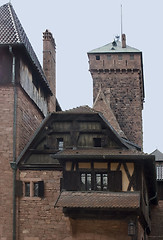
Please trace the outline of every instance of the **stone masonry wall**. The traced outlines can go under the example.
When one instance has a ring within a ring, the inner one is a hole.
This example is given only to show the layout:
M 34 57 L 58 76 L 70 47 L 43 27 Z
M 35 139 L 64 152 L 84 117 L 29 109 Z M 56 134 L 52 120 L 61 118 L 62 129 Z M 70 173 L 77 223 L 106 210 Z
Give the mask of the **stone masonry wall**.
M 114 113 L 121 128 L 129 140 L 141 146 L 143 141 L 142 134 L 142 114 L 143 94 L 141 74 L 141 60 L 140 55 L 134 55 L 134 60 L 129 60 L 130 54 L 122 54 L 123 60 L 118 60 L 118 54 L 112 54 L 112 60 L 107 60 L 107 54 L 100 54 L 100 61 L 95 60 L 96 55 L 90 54 L 89 59 L 90 65 L 90 69 L 93 80 L 93 96 L 94 102 L 101 86 L 104 93 L 106 88 L 110 88 L 110 96 L 111 108 Z M 127 60 L 127 65 L 125 64 Z
M 45 188 L 45 194 L 44 198 L 30 197 L 23 197 L 19 199 L 18 220 L 19 229 L 18 230 L 18 240 L 82 240 L 98 240 L 96 239 L 105 240 L 111 240 L 115 239 L 120 240 L 128 240 L 132 239 L 128 235 L 128 221 L 127 217 L 119 220 L 76 219 L 72 219 L 63 215 L 62 208 L 58 207 L 54 208 L 54 205 L 60 193 L 60 178 L 62 175 L 62 171 L 33 171 L 25 170 L 20 172 L 20 178 L 23 182 L 27 181 L 31 181 L 43 180 Z
M 149 240 L 163 240 L 163 226 L 162 228 L 163 224 L 163 200 L 160 200 L 158 205 L 157 206 L 153 206 L 151 213 L 152 224 L 151 228 L 152 230 L 150 235 Z

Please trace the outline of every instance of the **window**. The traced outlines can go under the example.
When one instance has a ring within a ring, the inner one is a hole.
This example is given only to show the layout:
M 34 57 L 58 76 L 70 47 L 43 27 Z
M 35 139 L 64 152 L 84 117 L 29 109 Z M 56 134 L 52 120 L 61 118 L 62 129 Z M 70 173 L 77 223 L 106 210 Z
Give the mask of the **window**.
M 110 60 L 111 60 L 111 55 L 107 55 L 107 59 Z
M 58 138 L 57 141 L 57 146 L 58 150 L 61 150 L 59 151 L 63 150 L 64 143 L 63 138 Z
M 160 164 L 156 166 L 156 172 L 157 180 L 163 180 L 163 165 Z
M 30 182 L 25 182 L 25 195 L 26 197 L 30 197 Z
M 80 185 L 79 190 L 82 191 L 89 191 L 93 190 L 98 191 L 113 191 L 113 192 L 122 190 L 122 173 L 121 171 L 97 172 L 91 171 L 93 172 L 81 172 L 80 175 Z
M 96 147 L 101 147 L 101 138 L 93 138 L 93 146 Z
M 95 187 L 97 191 L 104 191 L 108 190 L 108 174 L 106 173 L 96 173 L 95 176 Z
M 80 177 L 81 183 L 81 191 L 88 191 L 92 190 L 92 179 L 91 181 L 92 176 L 91 173 L 81 173 Z
M 33 194 L 34 192 L 34 197 L 38 197 L 39 195 L 39 183 L 38 182 L 34 182 L 33 187 L 34 187 L 34 191 Z
M 24 182 L 24 194 L 22 194 L 26 197 L 44 197 L 44 183 L 43 181 L 39 181 L 35 182 L 32 181 L 28 182 Z
M 96 60 L 100 60 L 100 56 L 98 54 L 96 57 Z
M 122 54 L 119 54 L 118 56 L 118 60 L 122 60 Z
M 130 60 L 134 60 L 134 54 L 130 54 Z

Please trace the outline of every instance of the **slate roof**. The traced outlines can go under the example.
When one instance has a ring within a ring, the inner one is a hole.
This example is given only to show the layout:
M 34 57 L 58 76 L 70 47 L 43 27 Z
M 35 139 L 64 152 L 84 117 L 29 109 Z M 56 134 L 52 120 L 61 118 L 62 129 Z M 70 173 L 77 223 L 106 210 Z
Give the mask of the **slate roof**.
M 42 79 L 44 84 L 47 88 L 50 93 L 52 93 L 51 92 L 50 88 L 43 71 L 38 59 L 33 49 L 25 32 L 10 2 L 0 7 L 0 45 L 22 46 L 24 47 L 26 52 L 30 58 L 35 68 L 39 73 Z
M 163 153 L 161 152 L 157 149 L 150 154 L 155 156 L 155 161 L 163 161 Z
M 127 45 L 126 44 L 126 48 L 122 48 L 122 43 L 119 41 L 114 41 L 110 43 L 98 48 L 92 50 L 88 52 L 88 54 L 99 53 L 141 53 L 141 51 L 135 48 L 131 47 Z
M 79 208 L 109 208 L 132 209 L 138 209 L 140 206 L 140 193 L 138 192 L 129 192 L 131 193 L 123 192 L 97 192 L 93 191 L 89 192 L 80 192 L 66 191 L 62 191 L 60 195 L 56 203 L 55 202 L 55 207 Z

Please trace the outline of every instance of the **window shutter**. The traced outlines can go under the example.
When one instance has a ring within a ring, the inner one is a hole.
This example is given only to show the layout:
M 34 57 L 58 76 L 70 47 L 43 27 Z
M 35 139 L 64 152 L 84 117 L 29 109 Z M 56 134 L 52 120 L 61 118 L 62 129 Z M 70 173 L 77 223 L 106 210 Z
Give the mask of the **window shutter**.
M 22 197 L 23 195 L 23 182 L 19 180 L 16 180 L 16 196 L 18 197 Z
M 122 190 L 122 172 L 120 171 L 110 171 L 108 177 L 109 175 L 109 181 L 108 179 L 109 183 L 109 191 L 112 191 L 116 192 L 115 191 L 117 192 Z
M 72 191 L 77 191 L 79 187 L 79 173 L 75 171 L 65 171 L 64 174 L 64 178 L 63 183 L 64 181 L 63 187 L 65 190 Z
M 39 197 L 43 198 L 44 196 L 44 181 L 39 181 L 38 184 L 39 188 L 38 186 L 38 197 Z

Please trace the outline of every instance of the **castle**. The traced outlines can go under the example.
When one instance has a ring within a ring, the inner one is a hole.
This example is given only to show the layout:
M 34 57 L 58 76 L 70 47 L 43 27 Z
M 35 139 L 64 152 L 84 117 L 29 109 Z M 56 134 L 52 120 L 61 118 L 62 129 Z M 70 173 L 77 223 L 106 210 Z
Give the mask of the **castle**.
M 163 235 L 161 228 L 156 226 L 156 213 L 162 211 L 160 199 L 158 206 L 155 164 L 155 159 L 153 155 L 144 154 L 142 150 L 143 143 L 142 128 L 142 113 L 144 98 L 144 88 L 142 56 L 142 52 L 126 44 L 126 36 L 122 33 L 122 42 L 117 38 L 107 45 L 88 52 L 89 68 L 93 81 L 93 108 L 82 106 L 63 112 L 56 98 L 56 50 L 55 41 L 50 31 L 46 30 L 43 35 L 43 69 L 10 2 L 0 7 L 0 119 L 1 123 L 0 132 L 1 146 L 0 151 L 1 155 L 0 182 L 0 240 L 50 240 L 54 239 L 58 240 L 85 239 L 89 240 L 102 239 L 118 240 L 129 239 L 161 239 Z

